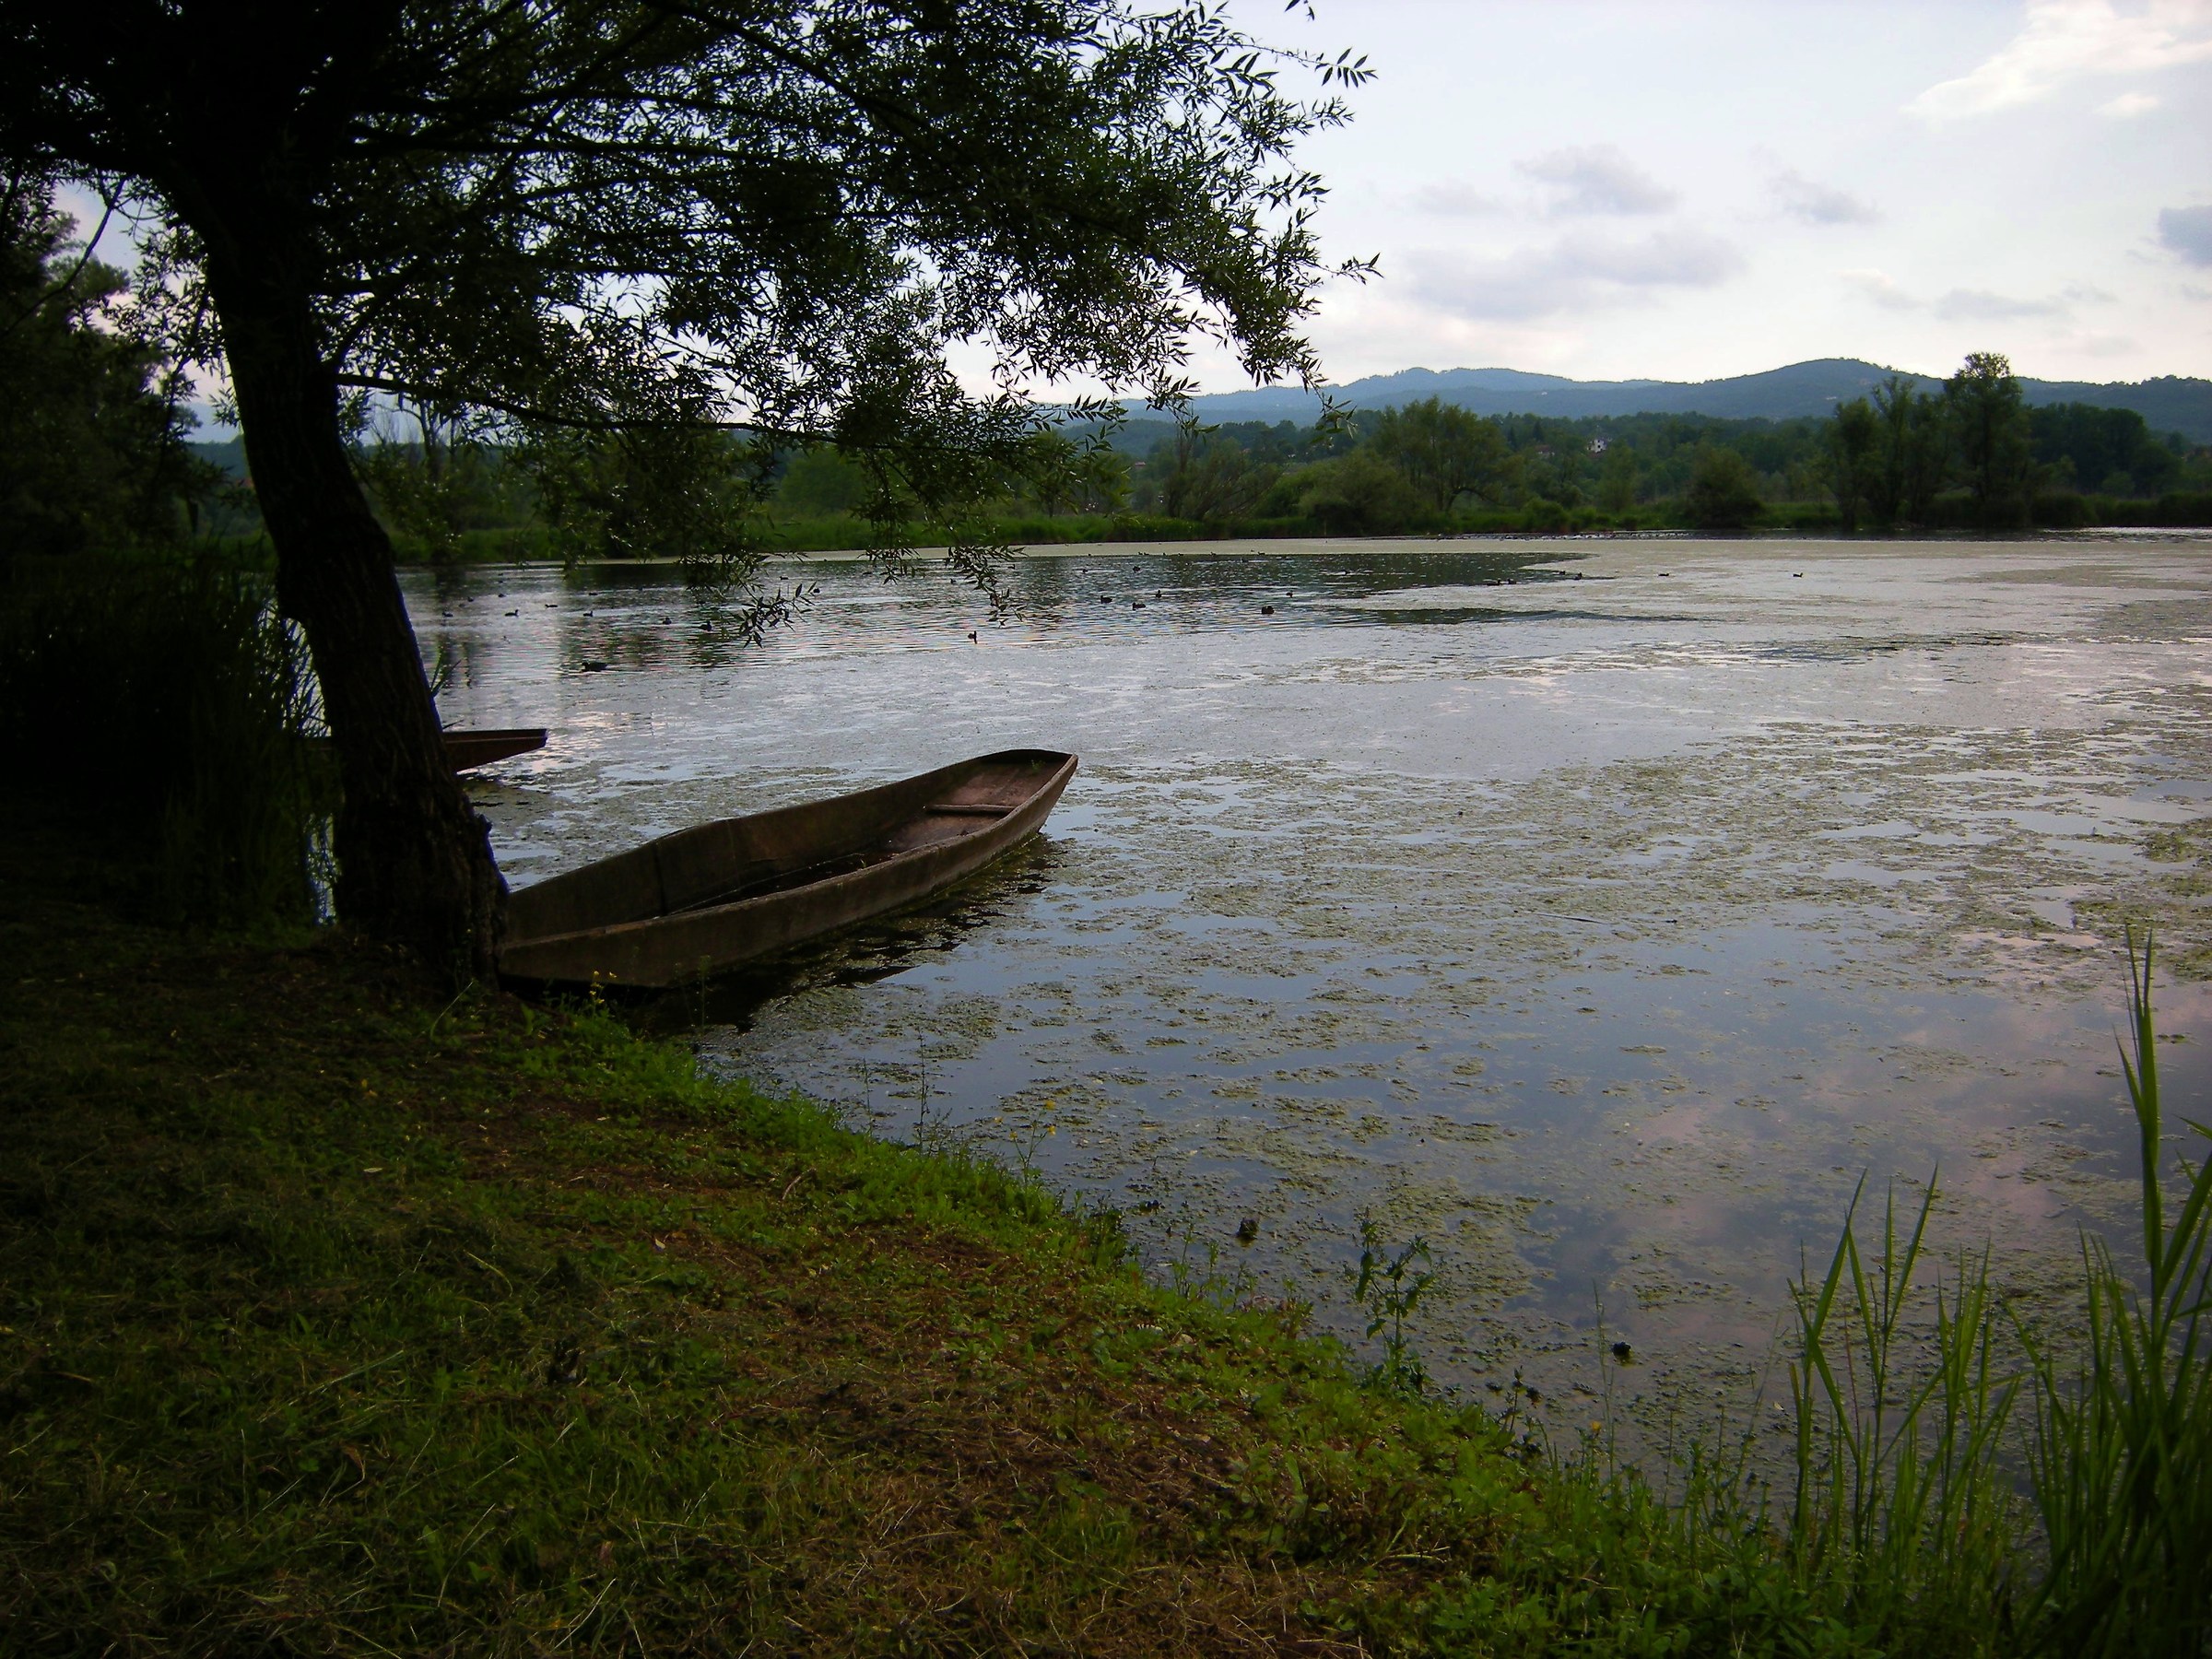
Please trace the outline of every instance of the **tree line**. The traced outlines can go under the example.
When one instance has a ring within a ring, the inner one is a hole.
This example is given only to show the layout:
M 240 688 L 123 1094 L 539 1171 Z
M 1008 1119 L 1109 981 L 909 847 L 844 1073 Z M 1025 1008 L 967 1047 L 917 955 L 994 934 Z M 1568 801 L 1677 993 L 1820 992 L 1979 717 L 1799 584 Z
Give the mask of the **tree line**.
M 1827 418 L 1773 420 L 1658 414 L 1605 418 L 1481 417 L 1433 398 L 1387 411 L 1357 411 L 1328 426 L 1248 422 L 1171 434 L 1132 458 L 1129 500 L 1135 509 L 1211 523 L 1302 520 L 1332 533 L 1366 534 L 1455 527 L 1547 530 L 1607 525 L 1743 528 L 1762 523 L 1888 530 L 1904 527 L 2009 529 L 2038 523 L 2076 524 L 2129 503 L 2212 489 L 2212 454 L 2174 434 L 2154 435 L 2137 412 L 2071 404 L 2029 408 L 2003 356 L 1975 353 L 1937 394 L 1922 393 L 1900 375 Z M 2181 501 L 2201 517 L 2212 501 Z
M 2137 412 L 2074 404 L 2029 408 L 2006 358 L 1978 352 L 1936 393 L 1897 376 L 1825 419 L 1736 419 L 1682 414 L 1599 418 L 1481 417 L 1433 398 L 1390 410 L 1347 410 L 1322 423 L 1066 422 L 1032 430 L 974 487 L 973 516 L 1033 540 L 1113 525 L 1161 531 L 1385 534 L 1441 530 L 1833 524 L 1847 531 L 1925 527 L 2004 529 L 2125 516 L 2124 504 L 2165 497 L 2184 514 L 2206 518 L 2212 457 L 2177 434 L 2155 435 Z M 832 442 L 759 447 L 726 431 L 691 432 L 682 442 L 721 452 L 719 465 L 677 453 L 665 434 L 507 435 L 406 400 L 359 400 L 349 413 L 352 470 L 404 557 L 432 563 L 490 556 L 727 559 L 733 552 L 868 535 L 886 502 L 867 465 Z M 19 174 L 0 184 L 0 304 L 15 324 L 0 334 L 0 371 L 13 394 L 0 407 L 0 547 L 7 553 L 175 544 L 200 535 L 252 539 L 264 534 L 241 443 L 195 443 L 178 368 L 133 329 L 130 276 L 95 260 L 47 194 Z
M 1388 410 L 1348 410 L 1321 423 L 1245 421 L 1205 427 L 1135 420 L 1118 429 L 1077 427 L 1058 440 L 1075 465 L 1040 470 L 1060 482 L 1041 490 L 1033 477 L 1008 482 L 996 509 L 1041 538 L 1053 530 L 1041 518 L 1101 517 L 1225 533 L 1373 535 L 1483 528 L 1539 531 L 1605 527 L 1835 526 L 1845 530 L 1999 529 L 2132 521 L 2149 510 L 2177 523 L 2212 519 L 2212 453 L 2176 434 L 2154 434 L 2138 412 L 2071 404 L 2029 408 L 2005 357 L 1977 352 L 1937 392 L 1924 393 L 1900 375 L 1827 418 L 1772 420 L 1670 414 L 1597 418 L 1481 417 L 1434 397 Z M 830 448 L 791 458 L 780 472 L 774 504 L 786 520 L 822 520 L 851 512 L 865 492 L 865 477 Z
M 1031 435 L 1026 466 L 1006 468 L 982 490 L 975 511 L 1011 539 L 1044 540 L 1093 534 L 1402 534 L 1482 528 L 1542 532 L 1606 527 L 1986 529 L 2129 521 L 2149 509 L 2177 523 L 2212 516 L 2212 457 L 2176 434 L 2155 435 L 2137 412 L 2073 404 L 2028 408 L 2003 357 L 1978 353 L 1938 393 L 1923 393 L 1899 376 L 1826 419 L 1764 420 L 1659 414 L 1606 418 L 1482 417 L 1432 398 L 1394 409 L 1349 411 L 1324 424 L 1240 422 L 1206 427 L 1135 419 L 1118 429 L 1080 423 Z M 528 453 L 454 444 L 426 425 L 358 446 L 359 466 L 395 533 L 418 558 L 459 558 L 465 547 L 594 558 L 671 551 L 601 520 L 579 523 L 569 499 L 542 488 L 538 459 Z M 827 443 L 770 456 L 753 533 L 771 545 L 825 546 L 865 535 L 874 484 L 864 465 Z

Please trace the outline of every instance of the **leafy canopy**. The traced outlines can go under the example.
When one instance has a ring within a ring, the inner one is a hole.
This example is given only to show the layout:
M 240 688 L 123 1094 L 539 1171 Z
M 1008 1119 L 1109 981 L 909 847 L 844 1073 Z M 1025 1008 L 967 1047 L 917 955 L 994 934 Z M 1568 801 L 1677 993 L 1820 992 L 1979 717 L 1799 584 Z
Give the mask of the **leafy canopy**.
M 1378 455 L 1396 465 L 1437 511 L 1447 512 L 1463 494 L 1492 495 L 1498 488 L 1508 452 L 1499 426 L 1433 396 L 1385 412 L 1370 441 Z
M 909 516 L 939 523 L 1039 454 L 1030 390 L 1077 374 L 1172 406 L 1195 338 L 1223 342 L 1254 378 L 1315 380 L 1317 362 L 1300 330 L 1324 268 L 1310 221 L 1324 187 L 1288 159 L 1298 138 L 1346 118 L 1335 90 L 1365 78 L 1363 64 L 1265 52 L 1203 2 L 1150 11 L 1124 0 L 418 0 L 282 8 L 211 0 L 33 9 L 0 74 L 0 147 L 123 181 L 148 218 L 174 346 L 219 363 L 204 280 L 212 258 L 305 271 L 320 353 L 347 394 L 382 395 L 531 444 L 585 526 L 618 524 L 637 551 L 659 540 L 733 552 L 780 452 L 830 441 L 870 470 L 866 512 L 892 539 Z M 967 395 L 954 359 L 987 366 L 992 394 Z M 1319 83 L 1311 98 L 1283 89 L 1287 67 Z M 216 166 L 225 147 L 277 164 Z

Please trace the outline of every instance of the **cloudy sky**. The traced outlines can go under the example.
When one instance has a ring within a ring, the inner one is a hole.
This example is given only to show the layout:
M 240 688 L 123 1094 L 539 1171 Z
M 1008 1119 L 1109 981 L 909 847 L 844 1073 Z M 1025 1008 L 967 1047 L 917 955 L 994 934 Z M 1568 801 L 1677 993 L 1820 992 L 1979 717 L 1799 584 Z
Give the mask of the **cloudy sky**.
M 1243 27 L 1271 44 L 1366 53 L 1377 78 L 1351 94 L 1355 123 L 1311 140 L 1300 156 L 1333 185 L 1320 225 L 1331 256 L 1380 255 L 1380 280 L 1329 288 L 1312 332 L 1336 382 L 1411 367 L 1502 366 L 1589 378 L 1709 379 L 1832 356 L 1942 374 L 1970 350 L 2000 349 L 2034 377 L 2106 381 L 2212 373 L 2212 0 L 1312 0 L 1312 18 L 1277 0 L 1231 0 Z M 1194 360 L 1206 391 L 1247 383 L 1226 354 Z M 969 379 L 989 384 L 980 353 Z
M 1382 280 L 1331 289 L 1314 329 L 1333 380 L 1418 366 L 1506 366 L 1591 378 L 1707 379 L 1831 356 L 1943 373 L 1970 349 L 2002 349 L 2032 376 L 2102 381 L 2212 372 L 2212 0 L 1314 0 L 1312 21 L 1268 0 L 1241 0 L 1249 30 L 1276 43 L 1365 52 L 1378 77 L 1354 94 L 1355 124 L 1311 141 L 1302 157 L 1333 184 L 1322 232 L 1332 254 L 1380 254 Z M 1241 383 L 1231 364 L 1200 364 L 1208 390 Z

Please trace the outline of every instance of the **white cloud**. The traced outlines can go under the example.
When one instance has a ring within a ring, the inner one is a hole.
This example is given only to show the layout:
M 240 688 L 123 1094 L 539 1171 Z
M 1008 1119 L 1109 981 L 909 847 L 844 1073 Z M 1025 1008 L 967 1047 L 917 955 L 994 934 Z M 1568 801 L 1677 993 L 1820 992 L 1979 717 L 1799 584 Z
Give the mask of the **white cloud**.
M 1931 86 L 1905 107 L 1911 112 L 1934 121 L 1977 115 L 2035 101 L 2071 82 L 2088 76 L 2146 73 L 2212 58 L 2212 0 L 2151 0 L 2142 10 L 2123 13 L 2109 0 L 2029 0 L 2023 29 L 1994 55 L 1965 76 Z
M 1881 217 L 1872 206 L 1839 189 L 1812 181 L 1793 170 L 1776 175 L 1768 182 L 1785 213 L 1816 226 L 1876 222 Z
M 2077 332 L 2054 335 L 2053 342 L 2068 351 L 2093 359 L 2107 359 L 2126 356 L 2137 348 L 2137 341 L 2130 336 L 2091 332 Z
M 1463 183 L 1446 182 L 1427 185 L 1414 193 L 1412 200 L 1417 209 L 1440 217 L 1455 218 L 1477 217 L 1500 211 L 1504 206 L 1498 198 L 1482 194 Z
M 2157 221 L 2159 243 L 2193 265 L 2212 266 L 2212 204 L 2161 209 Z
M 1478 258 L 1436 250 L 1415 251 L 1405 261 L 1414 295 L 1433 307 L 1462 318 L 1519 320 L 1608 309 L 1665 288 L 1709 288 L 1720 286 L 1745 267 L 1743 257 L 1731 243 L 1695 230 L 1666 230 L 1629 241 L 1580 234 L 1569 236 L 1549 248 L 1512 255 Z
M 1930 300 L 1916 295 L 1879 269 L 1853 269 L 1838 274 L 1875 304 L 1895 312 L 1928 312 L 1941 320 L 1952 322 L 2013 321 L 2033 318 L 2058 318 L 2067 316 L 2071 304 L 2081 301 L 2109 301 L 2113 296 L 2101 289 L 2079 284 L 2070 286 L 2052 299 L 2021 298 L 1983 289 L 1954 288 Z
M 1549 211 L 1561 216 L 1588 214 L 1627 216 L 1664 212 L 1677 204 L 1677 194 L 1647 174 L 1613 146 L 1560 148 L 1517 163 L 1519 171 L 1557 191 Z
M 2161 107 L 2161 101 L 2157 96 L 2137 91 L 2131 91 L 2121 95 L 2100 108 L 2099 113 L 2114 120 L 2127 120 L 2149 113 Z
M 2066 308 L 2060 300 L 2021 299 L 1987 290 L 1953 289 L 1937 299 L 1931 308 L 1936 316 L 1947 321 L 2015 321 L 2028 318 L 2063 315 Z
M 1889 310 L 1909 311 L 1921 309 L 1922 301 L 1903 289 L 1893 277 L 1877 269 L 1853 269 L 1840 272 L 1841 278 L 1855 288 L 1875 303 Z

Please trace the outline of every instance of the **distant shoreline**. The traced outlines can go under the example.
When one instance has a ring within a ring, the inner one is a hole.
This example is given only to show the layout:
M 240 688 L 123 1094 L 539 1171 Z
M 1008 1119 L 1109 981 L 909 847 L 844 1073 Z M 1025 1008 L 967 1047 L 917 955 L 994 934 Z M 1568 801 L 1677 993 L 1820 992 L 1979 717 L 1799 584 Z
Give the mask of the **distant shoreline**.
M 1916 554 L 1932 549 L 2100 543 L 2112 540 L 2212 542 L 2212 526 L 2117 526 L 2080 530 L 2044 530 L 1999 535 L 1959 533 L 1847 536 L 1831 532 L 1760 531 L 1724 535 L 1670 529 L 1607 532 L 1500 533 L 1360 537 L 1240 538 L 1201 542 L 1176 540 L 1013 544 L 1013 557 L 1024 559 L 1110 559 L 1160 555 L 1164 549 L 1191 559 L 1324 557 L 1395 551 L 1409 554 L 1436 554 L 1488 545 L 1528 548 L 1573 547 L 1575 559 L 1626 546 L 1724 547 L 1733 549 L 1833 547 L 1859 554 Z M 770 553 L 770 564 L 860 563 L 871 556 L 863 548 Z M 578 560 L 580 568 L 617 570 L 680 569 L 681 559 Z M 522 558 L 471 562 L 463 569 L 561 564 L 556 558 Z M 918 547 L 912 555 L 922 561 L 941 562 L 945 547 Z M 403 570 L 435 570 L 428 561 L 408 561 Z

